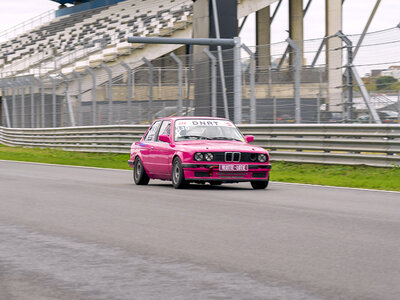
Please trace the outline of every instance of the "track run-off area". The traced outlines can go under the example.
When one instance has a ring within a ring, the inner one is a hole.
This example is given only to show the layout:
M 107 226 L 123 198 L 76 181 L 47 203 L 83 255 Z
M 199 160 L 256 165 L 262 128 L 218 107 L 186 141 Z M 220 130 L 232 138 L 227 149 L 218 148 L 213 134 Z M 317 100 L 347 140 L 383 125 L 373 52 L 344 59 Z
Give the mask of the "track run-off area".
M 169 182 L 153 181 L 147 186 L 134 186 L 131 171 L 50 165 L 5 161 L 0 161 L 0 299 L 285 299 L 400 299 L 400 193 L 271 182 L 267 190 L 253 190 L 249 183 L 214 186 L 192 185 L 189 189 L 175 190 Z

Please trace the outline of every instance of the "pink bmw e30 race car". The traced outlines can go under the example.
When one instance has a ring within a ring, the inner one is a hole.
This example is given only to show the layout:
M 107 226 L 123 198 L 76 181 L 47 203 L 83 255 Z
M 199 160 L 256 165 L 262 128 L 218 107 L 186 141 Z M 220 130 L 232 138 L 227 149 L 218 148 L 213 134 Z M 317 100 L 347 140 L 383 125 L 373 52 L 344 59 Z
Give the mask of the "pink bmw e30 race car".
M 129 165 L 134 168 L 133 173 L 134 182 L 138 185 L 145 185 L 152 179 L 171 180 L 174 187 L 178 189 L 186 187 L 190 183 L 208 183 L 212 185 L 218 185 L 225 183 L 250 182 L 254 189 L 265 189 L 268 185 L 270 168 L 268 152 L 263 148 L 248 144 L 254 140 L 253 136 L 243 136 L 236 126 L 228 119 L 204 117 L 172 117 L 159 119 L 153 122 L 140 141 L 132 144 L 130 156 Z

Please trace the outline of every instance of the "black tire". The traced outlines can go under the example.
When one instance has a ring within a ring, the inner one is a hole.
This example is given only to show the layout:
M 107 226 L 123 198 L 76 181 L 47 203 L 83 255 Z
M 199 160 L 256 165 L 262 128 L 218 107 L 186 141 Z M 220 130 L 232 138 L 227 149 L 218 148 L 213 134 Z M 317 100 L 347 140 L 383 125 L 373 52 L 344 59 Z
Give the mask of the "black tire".
M 254 188 L 252 189 L 266 189 L 269 183 L 269 180 L 264 180 L 266 181 L 252 181 L 250 182 L 252 187 Z
M 134 181 L 136 185 L 146 185 L 148 184 L 150 179 L 145 170 L 142 163 L 141 159 L 138 157 L 136 157 L 134 165 L 133 175 Z
M 180 189 L 184 188 L 188 186 L 188 182 L 186 180 L 185 182 L 184 174 L 182 166 L 182 163 L 179 157 L 176 157 L 173 161 L 172 170 L 171 175 L 172 173 L 172 183 L 174 188 L 176 189 Z

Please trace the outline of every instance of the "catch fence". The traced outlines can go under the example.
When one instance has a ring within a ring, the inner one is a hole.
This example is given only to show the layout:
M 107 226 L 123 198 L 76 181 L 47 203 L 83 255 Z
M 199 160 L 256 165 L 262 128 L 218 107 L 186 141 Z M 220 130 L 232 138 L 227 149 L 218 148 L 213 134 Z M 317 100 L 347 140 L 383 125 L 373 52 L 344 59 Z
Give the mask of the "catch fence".
M 186 48 L 180 48 L 176 55 L 168 55 L 152 60 L 143 59 L 129 62 L 118 60 L 105 64 L 96 60 L 90 60 L 88 65 L 76 66 L 72 72 L 50 72 L 36 76 L 32 75 L 10 76 L 0 79 L 0 87 L 2 96 L 1 123 L 4 127 L 17 128 L 39 128 L 100 125 L 147 124 L 156 118 L 177 115 L 227 116 L 234 120 L 235 112 L 240 111 L 240 118 L 234 121 L 240 124 L 344 123 L 373 122 L 377 116 L 371 113 L 371 106 L 383 122 L 399 123 L 400 106 L 400 84 L 396 83 L 377 86 L 374 69 L 386 69 L 379 74 L 395 74 L 400 64 L 400 27 L 367 34 L 355 58 L 349 67 L 345 50 L 350 48 L 343 42 L 339 48 L 328 49 L 329 56 L 339 55 L 343 58 L 341 64 L 335 67 L 326 65 L 326 47 L 328 38 L 304 41 L 303 45 L 298 46 L 294 40 L 255 47 L 242 46 L 240 79 L 241 101 L 236 104 L 233 66 L 235 57 L 232 49 L 223 49 L 221 62 L 217 51 L 197 51 L 193 56 L 193 50 L 186 49 L 192 54 L 177 55 Z M 349 80 L 347 74 L 350 69 L 359 74 L 371 73 L 368 77 Z M 349 40 L 356 44 L 361 35 L 349 35 Z M 335 76 L 339 80 L 335 86 L 328 76 Z M 328 37 L 335 40 L 339 37 Z

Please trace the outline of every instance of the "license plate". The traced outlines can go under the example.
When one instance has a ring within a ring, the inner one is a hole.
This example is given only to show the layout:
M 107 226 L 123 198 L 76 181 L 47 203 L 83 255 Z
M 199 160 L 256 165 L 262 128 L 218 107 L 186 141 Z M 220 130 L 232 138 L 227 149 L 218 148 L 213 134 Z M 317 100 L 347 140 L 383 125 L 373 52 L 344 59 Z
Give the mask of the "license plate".
M 219 171 L 230 171 L 237 172 L 248 171 L 248 165 L 244 164 L 220 164 L 219 167 Z

